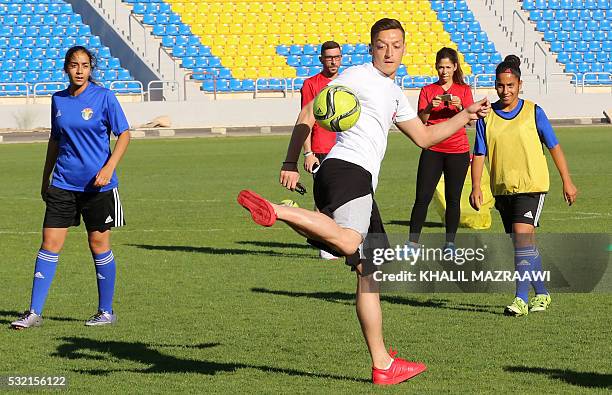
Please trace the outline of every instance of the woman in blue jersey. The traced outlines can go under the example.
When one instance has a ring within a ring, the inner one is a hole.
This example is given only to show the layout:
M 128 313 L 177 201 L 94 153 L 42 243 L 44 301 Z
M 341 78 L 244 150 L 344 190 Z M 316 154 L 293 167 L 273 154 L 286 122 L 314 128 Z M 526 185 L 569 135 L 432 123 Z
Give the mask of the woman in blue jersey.
M 518 97 L 522 84 L 519 58 L 511 54 L 497 66 L 495 87 L 500 100 L 492 104 L 492 111 L 484 118 L 477 121 L 472 172 L 472 191 L 469 199 L 473 208 L 479 209 L 483 201 L 480 183 L 485 155 L 490 163 L 491 188 L 496 200 L 495 206 L 501 216 L 506 233 L 512 234 L 514 246 L 515 268 L 522 280 L 517 280 L 515 300 L 505 309 L 505 315 L 522 316 L 530 312 L 545 311 L 551 303 L 551 299 L 543 281 L 535 279 L 530 282 L 524 273 L 537 273 L 542 271 L 541 256 L 535 244 L 535 229 L 539 224 L 545 196 L 549 189 L 549 174 L 542 144 L 547 147 L 562 179 L 564 200 L 571 206 L 575 202 L 578 192 L 572 181 L 564 154 L 552 128 L 543 110 L 536 104 Z M 530 284 L 534 287 L 535 295 L 528 304 L 528 295 Z
M 42 180 L 41 195 L 46 204 L 46 209 L 43 226 L 43 240 L 36 260 L 30 308 L 24 315 L 11 324 L 14 329 L 22 329 L 41 325 L 43 308 L 69 227 L 79 225 L 82 215 L 87 231 L 89 245 L 95 265 L 99 297 L 98 312 L 84 323 L 89 326 L 112 324 L 117 320 L 112 308 L 115 280 L 115 261 L 111 249 L 110 228 L 125 225 L 123 212 L 117 188 L 118 184 L 115 169 L 125 152 L 130 140 L 129 125 L 119 103 L 111 91 L 95 84 L 91 77 L 96 65 L 96 58 L 85 47 L 77 46 L 69 49 L 65 55 L 64 68 L 70 82 L 68 89 L 53 94 L 51 108 L 51 128 Z M 118 136 L 114 151 L 110 149 L 110 132 Z

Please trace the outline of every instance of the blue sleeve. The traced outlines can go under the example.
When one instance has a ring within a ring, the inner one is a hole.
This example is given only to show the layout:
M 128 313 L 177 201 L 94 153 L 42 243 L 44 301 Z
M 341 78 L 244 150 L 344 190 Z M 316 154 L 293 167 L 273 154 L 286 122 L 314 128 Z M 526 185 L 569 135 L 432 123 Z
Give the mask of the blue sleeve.
M 125 131 L 129 129 L 129 124 L 123 111 L 121 106 L 116 97 L 110 90 L 107 94 L 107 121 L 112 132 L 115 136 L 119 136 L 121 134 Z
M 487 155 L 486 134 L 486 125 L 483 119 L 478 119 L 476 125 L 476 131 L 474 147 L 473 154 L 476 155 Z
M 51 132 L 50 137 L 54 140 L 58 141 L 60 138 L 60 134 L 61 134 L 56 122 L 57 110 L 56 104 L 55 101 L 55 96 L 52 96 L 51 107 Z
M 536 105 L 535 107 L 536 121 L 536 127 L 541 141 L 545 144 L 548 149 L 551 149 L 558 145 L 558 141 L 555 134 L 553 129 L 544 111 L 540 107 Z

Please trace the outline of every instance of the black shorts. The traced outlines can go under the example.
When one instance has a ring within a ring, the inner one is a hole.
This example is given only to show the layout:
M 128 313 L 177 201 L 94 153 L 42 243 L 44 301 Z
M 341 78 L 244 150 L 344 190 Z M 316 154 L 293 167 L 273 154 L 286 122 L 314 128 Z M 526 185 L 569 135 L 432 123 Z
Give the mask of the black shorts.
M 51 186 L 48 190 L 46 196 L 46 210 L 43 224 L 43 228 L 66 228 L 80 225 L 80 218 L 82 215 L 87 231 L 96 231 L 103 232 L 108 230 L 113 227 L 119 227 L 125 225 L 124 215 L 117 188 L 108 191 L 100 192 L 83 192 L 71 191 Z
M 540 216 L 543 208 L 546 193 L 523 193 L 525 194 L 501 195 L 495 196 L 495 208 L 499 211 L 504 227 L 506 233 L 512 233 L 512 223 L 523 223 L 532 225 L 538 228 Z
M 361 167 L 352 163 L 333 158 L 325 160 L 316 174 L 314 182 L 314 193 L 315 203 L 320 212 L 331 218 L 335 218 L 334 212 L 343 210 L 346 204 L 365 196 L 373 195 L 371 174 Z M 389 243 L 376 202 L 372 199 L 372 204 L 368 208 L 370 212 L 364 213 L 365 219 L 369 218 L 369 224 L 364 242 L 360 249 L 352 255 L 346 257 L 346 264 L 355 270 L 356 266 L 362 263 L 361 275 L 368 275 L 379 269 L 373 263 L 371 250 L 375 248 L 389 248 Z M 307 240 L 312 245 L 336 256 L 342 256 L 342 254 L 323 243 L 313 240 Z M 345 227 L 352 228 L 350 225 Z

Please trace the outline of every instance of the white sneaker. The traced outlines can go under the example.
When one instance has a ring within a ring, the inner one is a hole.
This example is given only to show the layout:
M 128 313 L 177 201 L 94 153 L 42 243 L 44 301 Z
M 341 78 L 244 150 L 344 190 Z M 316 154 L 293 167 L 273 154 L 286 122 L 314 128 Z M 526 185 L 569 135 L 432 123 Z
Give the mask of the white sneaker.
M 320 250 L 320 258 L 327 260 L 335 260 L 339 258 L 336 256 L 326 251 L 322 250 Z
M 37 327 L 42 325 L 42 317 L 31 311 L 27 311 L 22 314 L 19 319 L 11 323 L 11 327 L 18 330 L 33 327 Z

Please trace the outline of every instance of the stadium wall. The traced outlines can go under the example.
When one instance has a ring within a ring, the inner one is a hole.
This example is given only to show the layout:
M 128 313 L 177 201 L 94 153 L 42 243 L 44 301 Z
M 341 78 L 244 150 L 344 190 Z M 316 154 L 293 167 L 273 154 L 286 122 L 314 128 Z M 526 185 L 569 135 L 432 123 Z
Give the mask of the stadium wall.
M 253 126 L 257 127 L 294 125 L 300 106 L 299 94 L 292 98 L 270 98 L 198 101 L 134 102 L 121 103 L 132 126 L 141 125 L 159 116 L 169 116 L 172 126 L 177 128 L 236 127 Z M 546 112 L 550 119 L 575 119 L 579 123 L 588 123 L 588 120 L 604 118 L 604 111 L 609 111 L 612 97 L 610 93 L 595 93 L 560 97 L 553 95 L 526 95 L 521 96 L 539 104 Z M 0 105 L 0 117 L 3 121 L 2 129 L 23 129 L 50 128 L 50 104 L 11 105 Z M 418 97 L 414 93 L 408 96 L 409 102 L 416 108 Z M 493 90 L 489 90 L 486 94 L 492 100 L 498 100 Z M 484 98 L 484 93 L 476 93 L 475 99 Z

